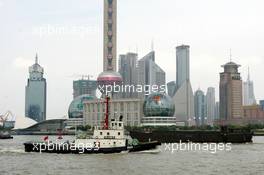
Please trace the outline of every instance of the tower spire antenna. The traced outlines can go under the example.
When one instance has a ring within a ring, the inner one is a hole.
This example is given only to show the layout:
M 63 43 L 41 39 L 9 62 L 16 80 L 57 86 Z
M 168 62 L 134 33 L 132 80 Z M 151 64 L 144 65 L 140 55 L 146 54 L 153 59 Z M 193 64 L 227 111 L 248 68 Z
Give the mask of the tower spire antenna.
M 232 49 L 230 47 L 230 62 L 232 62 Z
M 248 81 L 250 81 L 250 67 L 248 65 Z
M 154 39 L 152 37 L 151 44 L 151 51 L 154 51 Z
M 35 63 L 38 64 L 38 54 L 36 53 L 35 59 Z

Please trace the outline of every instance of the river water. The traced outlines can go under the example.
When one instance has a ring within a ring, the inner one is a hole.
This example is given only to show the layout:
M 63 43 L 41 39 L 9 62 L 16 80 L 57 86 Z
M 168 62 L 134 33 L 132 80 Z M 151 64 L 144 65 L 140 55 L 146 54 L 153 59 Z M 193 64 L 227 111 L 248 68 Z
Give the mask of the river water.
M 37 153 L 25 153 L 24 150 L 23 143 L 27 141 L 37 140 L 41 140 L 42 136 L 15 136 L 13 140 L 0 140 L 0 175 L 52 175 L 102 175 L 106 174 L 117 175 L 149 175 L 174 175 L 178 174 L 185 175 L 195 174 L 204 175 L 212 175 L 216 174 L 227 175 L 264 175 L 264 137 L 255 137 L 253 144 L 243 144 L 231 145 L 232 150 L 218 151 L 215 153 L 210 152 L 210 151 L 198 150 L 173 151 L 168 149 L 168 145 L 161 145 L 159 153 L 152 152 L 146 153 L 125 153 L 106 155 L 102 154 L 96 155 L 69 155 Z M 67 136 L 64 140 L 73 140 L 73 137 Z

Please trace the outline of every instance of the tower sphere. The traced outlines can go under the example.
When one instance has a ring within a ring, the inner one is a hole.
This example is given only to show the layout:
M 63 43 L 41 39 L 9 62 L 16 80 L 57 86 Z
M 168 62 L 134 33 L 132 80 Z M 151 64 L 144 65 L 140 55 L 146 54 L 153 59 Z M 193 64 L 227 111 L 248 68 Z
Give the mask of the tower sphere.
M 118 72 L 112 71 L 106 71 L 99 74 L 99 75 L 97 79 L 97 81 L 98 87 L 101 92 L 101 93 L 105 93 L 106 91 L 107 86 L 112 86 L 112 90 L 114 87 L 114 85 L 121 85 L 122 83 L 122 77 Z

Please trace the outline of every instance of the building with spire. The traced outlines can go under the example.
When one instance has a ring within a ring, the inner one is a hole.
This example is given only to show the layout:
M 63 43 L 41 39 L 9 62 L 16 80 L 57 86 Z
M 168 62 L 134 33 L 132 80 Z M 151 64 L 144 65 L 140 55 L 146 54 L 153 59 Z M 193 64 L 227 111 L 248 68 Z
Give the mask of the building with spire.
M 224 68 L 224 72 L 220 73 L 220 83 L 219 87 L 220 93 L 220 118 L 221 124 L 225 125 L 226 124 L 239 124 L 243 121 L 242 104 L 242 82 L 240 74 L 238 71 L 239 65 L 231 61 L 226 64 L 222 66 Z
M 250 80 L 250 72 L 248 68 L 248 74 L 247 81 L 243 82 L 243 105 L 246 106 L 255 105 L 256 103 L 256 101 L 254 93 L 254 86 L 253 81 Z
M 98 78 L 97 79 L 97 84 L 103 96 L 108 95 L 113 97 L 114 98 L 118 98 L 118 94 L 114 93 L 113 85 L 121 85 L 122 83 L 122 77 L 120 73 L 116 72 L 117 68 L 117 60 L 116 56 L 117 42 L 117 0 L 104 0 L 104 33 L 103 37 L 104 39 L 103 44 L 104 42 L 103 49 L 103 72 L 99 74 Z M 106 94 L 106 87 L 108 86 L 112 86 L 112 92 L 108 94 Z
M 119 89 L 118 88 L 108 93 L 106 93 L 106 86 L 114 88 L 115 85 L 122 86 L 123 79 L 119 72 L 117 72 L 117 64 L 116 51 L 117 41 L 116 43 L 117 35 L 117 0 L 104 0 L 104 31 L 103 60 L 103 72 L 98 76 L 97 80 L 97 84 L 98 88 L 101 92 L 103 97 L 107 95 L 111 97 L 109 104 L 109 120 L 114 119 L 122 115 L 125 126 L 140 126 L 141 118 L 143 114 L 142 106 L 143 101 L 141 99 L 133 98 L 120 98 L 121 92 L 114 91 Z M 104 120 L 105 116 L 105 100 L 101 98 L 88 101 L 86 99 L 83 103 L 83 124 L 93 126 L 100 126 Z M 123 78 L 127 82 L 127 77 Z M 129 76 L 131 75 L 125 74 L 125 76 Z
M 25 98 L 25 116 L 39 122 L 46 120 L 46 88 L 47 90 L 46 79 L 43 77 L 44 73 L 44 69 L 39 65 L 38 61 L 38 57 L 36 54 L 35 63 L 29 69 L 29 77 L 27 82 Z

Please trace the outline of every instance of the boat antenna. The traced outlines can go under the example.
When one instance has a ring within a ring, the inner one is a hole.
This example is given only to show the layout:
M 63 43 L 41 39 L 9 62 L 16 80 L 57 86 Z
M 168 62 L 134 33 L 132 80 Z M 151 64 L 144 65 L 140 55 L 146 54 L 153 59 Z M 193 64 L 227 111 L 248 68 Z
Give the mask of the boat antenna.
M 109 129 L 109 102 L 110 98 L 107 94 L 105 101 L 106 107 L 105 119 L 104 124 L 104 129 L 107 129 L 105 130 Z

